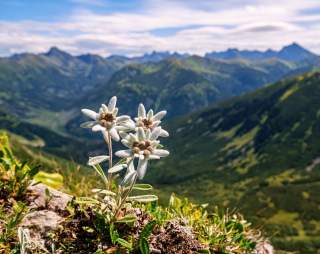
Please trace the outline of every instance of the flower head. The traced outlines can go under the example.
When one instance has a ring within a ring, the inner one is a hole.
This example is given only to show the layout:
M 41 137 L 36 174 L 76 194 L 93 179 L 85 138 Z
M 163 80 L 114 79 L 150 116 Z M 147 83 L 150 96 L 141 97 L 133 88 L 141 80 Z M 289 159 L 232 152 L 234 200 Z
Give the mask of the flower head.
M 86 128 L 92 128 L 92 131 L 102 131 L 106 135 L 110 135 L 114 140 L 119 141 L 120 139 L 118 131 L 125 131 L 129 128 L 124 124 L 130 121 L 130 117 L 126 115 L 121 116 L 117 117 L 118 109 L 116 106 L 117 99 L 116 95 L 110 99 L 108 106 L 102 104 L 100 108 L 98 113 L 88 109 L 81 109 L 82 113 L 91 118 L 94 121 L 89 121 L 82 124 L 81 123 L 81 127 Z
M 131 159 L 138 158 L 139 160 L 137 170 L 138 177 L 141 179 L 143 178 L 146 172 L 148 161 L 154 159 L 159 159 L 168 155 L 169 155 L 169 151 L 162 149 L 158 149 L 160 143 L 157 139 L 162 131 L 161 127 L 157 127 L 152 130 L 141 128 L 143 127 L 138 127 L 137 133 L 133 134 L 131 133 L 127 135 L 121 141 L 128 149 L 119 151 L 115 153 L 117 156 L 125 158 L 133 158 Z
M 138 109 L 138 117 L 135 118 L 136 123 L 136 127 L 141 127 L 145 130 L 149 130 L 152 131 L 160 125 L 161 121 L 161 119 L 165 116 L 167 112 L 165 111 L 161 111 L 155 114 L 154 113 L 152 109 L 150 109 L 147 114 L 145 108 L 142 103 L 140 103 Z M 164 137 L 168 137 L 169 133 L 160 127 L 160 132 L 159 136 Z

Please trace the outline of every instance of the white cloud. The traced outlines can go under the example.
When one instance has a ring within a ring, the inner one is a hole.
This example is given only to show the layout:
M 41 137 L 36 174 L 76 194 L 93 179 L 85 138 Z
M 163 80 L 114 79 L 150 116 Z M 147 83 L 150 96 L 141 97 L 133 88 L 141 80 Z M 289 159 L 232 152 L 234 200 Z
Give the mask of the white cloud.
M 98 14 L 86 9 L 77 9 L 67 18 L 63 21 L 57 22 L 24 21 L 16 22 L 0 21 L 0 55 L 8 55 L 13 53 L 26 51 L 35 52 L 42 52 L 54 45 L 75 54 L 88 52 L 105 55 L 114 53 L 119 54 L 137 55 L 152 50 L 166 50 L 202 54 L 208 51 L 217 50 L 223 50 L 229 47 L 237 47 L 243 49 L 259 49 L 263 50 L 269 48 L 278 49 L 284 45 L 295 41 L 316 52 L 320 53 L 320 31 L 319 27 L 320 15 L 316 13 L 308 14 L 307 10 L 320 9 L 320 0 L 278 0 L 277 2 L 269 0 L 244 1 L 231 0 L 218 4 L 206 0 L 195 6 L 195 1 L 165 1 L 153 0 L 148 2 L 137 11 L 132 13 L 124 12 L 116 12 L 109 14 Z M 171 33 L 167 36 L 157 36 L 153 31 L 157 29 L 169 29 L 177 29 L 176 33 Z M 84 3 L 88 0 L 71 0 Z M 96 4 L 101 2 L 97 0 Z

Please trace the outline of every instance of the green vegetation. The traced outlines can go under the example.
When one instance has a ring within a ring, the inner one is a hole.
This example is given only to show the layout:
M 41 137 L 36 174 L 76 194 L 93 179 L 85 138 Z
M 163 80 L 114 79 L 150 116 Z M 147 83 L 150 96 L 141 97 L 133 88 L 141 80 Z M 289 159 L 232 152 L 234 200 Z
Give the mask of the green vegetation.
M 252 229 L 249 224 L 239 215 L 228 213 L 224 214 L 218 211 L 210 213 L 205 209 L 206 205 L 196 205 L 191 203 L 186 199 L 180 199 L 172 194 L 169 205 L 165 208 L 160 206 L 155 202 L 147 204 L 142 204 L 133 200 L 129 201 L 126 208 L 121 209 L 121 216 L 116 221 L 110 220 L 110 215 L 106 210 L 102 213 L 95 209 L 96 204 L 90 196 L 86 198 L 87 202 L 77 202 L 71 201 L 66 211 L 67 215 L 56 231 L 47 232 L 45 245 L 30 239 L 30 235 L 26 229 L 19 227 L 20 222 L 29 212 L 27 196 L 33 194 L 28 192 L 27 185 L 31 184 L 32 177 L 39 171 L 25 163 L 20 163 L 12 153 L 6 136 L 2 134 L 1 138 L 0 179 L 1 177 L 0 193 L 6 195 L 0 197 L 0 245 L 2 253 L 40 253 L 141 253 L 146 254 L 150 253 L 150 249 L 161 249 L 166 253 L 173 253 L 177 250 L 193 251 L 205 253 L 250 253 L 262 240 L 259 232 Z M 146 185 L 136 185 L 137 189 L 145 189 Z M 177 236 L 180 240 L 177 246 Z M 84 201 L 85 197 L 78 199 Z
M 167 126 L 173 137 L 165 143 L 173 155 L 158 163 L 157 167 L 147 177 L 147 181 L 152 182 L 157 188 L 162 190 L 162 197 L 169 196 L 172 191 L 180 193 L 195 200 L 238 209 L 258 226 L 262 226 L 272 237 L 273 243 L 280 249 L 299 250 L 303 253 L 314 253 L 319 247 L 320 226 L 319 207 L 320 178 L 318 160 L 320 153 L 320 135 L 319 122 L 317 117 L 320 107 L 320 78 L 319 73 L 311 73 L 292 79 L 285 80 L 240 97 L 219 104 L 194 114 L 174 120 Z

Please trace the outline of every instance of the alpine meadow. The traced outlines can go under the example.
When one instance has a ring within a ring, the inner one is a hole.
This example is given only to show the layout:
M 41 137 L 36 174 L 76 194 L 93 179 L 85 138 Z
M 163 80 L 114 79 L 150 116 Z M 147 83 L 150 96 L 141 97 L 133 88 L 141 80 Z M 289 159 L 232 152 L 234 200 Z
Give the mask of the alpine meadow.
M 320 254 L 320 43 L 319 37 L 320 4 L 317 0 L 267 1 L 254 0 L 200 1 L 107 0 L 11 1 L 4 0 L 0 5 L 0 254 L 105 254 L 135 253 L 148 254 L 199 253 L 220 254 Z

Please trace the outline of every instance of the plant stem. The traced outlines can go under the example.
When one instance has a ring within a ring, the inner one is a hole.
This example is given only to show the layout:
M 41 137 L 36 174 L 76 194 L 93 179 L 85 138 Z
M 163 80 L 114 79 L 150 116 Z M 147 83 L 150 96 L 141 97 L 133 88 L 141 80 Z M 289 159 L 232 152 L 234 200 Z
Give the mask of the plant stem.
M 112 168 L 113 164 L 112 157 L 113 159 L 112 145 L 112 141 L 110 133 L 108 131 L 108 140 L 107 144 L 108 142 L 109 158 L 109 169 Z M 112 188 L 112 175 L 113 174 L 109 173 L 108 174 L 109 189 L 111 192 Z
M 125 202 L 128 196 L 131 192 L 133 187 L 136 182 L 137 178 L 137 175 L 136 175 L 133 181 L 132 182 L 132 183 L 122 199 L 115 213 L 115 218 L 117 218 L 118 214 L 121 210 L 121 209 Z

